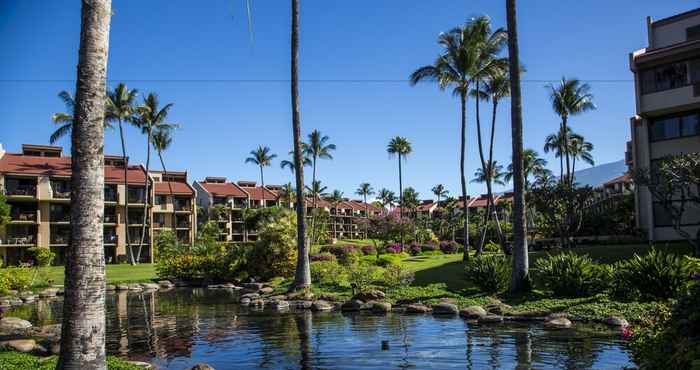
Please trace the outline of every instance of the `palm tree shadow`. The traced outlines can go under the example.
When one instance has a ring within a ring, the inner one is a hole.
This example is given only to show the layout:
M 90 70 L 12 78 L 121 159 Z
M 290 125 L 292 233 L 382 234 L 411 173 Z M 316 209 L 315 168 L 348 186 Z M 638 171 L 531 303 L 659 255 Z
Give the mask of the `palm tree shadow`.
M 473 295 L 478 293 L 478 289 L 474 287 L 466 280 L 464 270 L 464 265 L 461 260 L 452 262 L 422 270 L 415 272 L 415 278 L 412 286 L 426 286 L 432 284 L 445 284 L 448 291 L 462 295 Z

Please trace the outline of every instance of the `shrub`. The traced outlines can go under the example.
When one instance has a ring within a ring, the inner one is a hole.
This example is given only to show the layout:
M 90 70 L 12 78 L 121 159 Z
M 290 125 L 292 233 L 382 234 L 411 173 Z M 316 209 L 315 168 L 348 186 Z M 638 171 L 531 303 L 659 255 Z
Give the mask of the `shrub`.
M 154 236 L 154 246 L 155 256 L 158 258 L 167 258 L 176 255 L 184 253 L 184 248 L 177 243 L 177 239 L 175 233 L 171 230 L 161 230 L 156 232 Z
M 326 261 L 320 261 L 312 262 L 310 266 L 311 270 L 311 276 L 313 282 L 323 286 L 344 286 L 348 284 L 347 277 L 347 273 L 346 269 L 334 260 L 330 260 Z
M 0 269 L 0 294 L 6 294 L 10 290 L 16 290 L 20 291 L 29 289 L 30 287 L 32 278 L 31 269 L 25 268 L 20 268 L 10 267 L 6 268 Z
M 439 247 L 440 249 L 443 253 L 448 254 L 453 254 L 458 252 L 460 246 L 457 242 L 453 241 L 441 241 Z
M 630 298 L 655 299 L 667 299 L 676 297 L 689 282 L 689 273 L 690 265 L 688 261 L 675 254 L 662 252 L 652 248 L 646 255 L 640 256 L 636 254 L 630 259 L 619 263 L 615 265 L 616 275 L 614 291 L 620 295 Z
M 421 245 L 414 241 L 415 242 L 410 243 L 407 249 L 407 251 L 410 255 L 415 256 L 421 253 L 422 249 Z
M 291 277 L 295 271 L 297 254 L 296 241 L 296 219 L 294 214 L 288 210 L 273 213 L 261 222 L 258 233 L 259 238 L 254 247 L 248 253 L 246 258 L 247 262 L 246 270 L 250 275 L 263 280 L 267 280 L 274 277 Z
M 535 279 L 535 283 L 545 290 L 551 291 L 555 296 L 562 297 L 580 297 L 593 295 L 607 290 L 609 278 L 606 269 L 596 264 L 586 255 L 581 256 L 573 253 L 568 252 L 555 255 L 550 255 L 545 258 L 538 259 L 535 263 L 533 274 Z
M 55 257 L 55 253 L 48 248 L 44 247 L 33 247 L 28 249 L 28 251 L 31 255 L 34 261 L 36 266 L 42 267 L 49 266 Z
M 413 281 L 415 277 L 413 272 L 406 269 L 400 265 L 390 265 L 385 268 L 382 278 L 384 285 L 391 288 L 395 288 L 401 286 L 405 286 L 410 285 Z
M 359 256 L 362 252 L 358 250 L 355 246 L 351 245 L 329 245 L 321 248 L 321 252 L 330 253 L 334 255 L 341 264 L 345 265 L 349 265 L 358 261 Z
M 385 252 L 389 254 L 397 254 L 402 252 L 402 248 L 400 244 L 396 243 L 397 244 L 393 244 L 386 247 Z
M 422 252 L 431 252 L 438 251 L 439 249 L 438 243 L 436 241 L 432 240 L 430 241 L 429 241 L 425 244 L 421 246 Z
M 419 243 L 425 243 L 429 241 L 436 240 L 438 239 L 430 228 L 419 228 L 416 232 L 415 237 L 415 241 Z
M 384 254 L 386 255 L 381 255 L 376 261 L 377 266 L 385 267 L 391 265 L 399 265 L 401 264 L 402 256 L 399 254 Z
M 483 291 L 489 293 L 499 292 L 507 288 L 509 283 L 511 266 L 509 259 L 501 255 L 483 255 L 470 259 L 466 265 L 465 270 L 467 280 L 473 283 Z
M 370 287 L 372 283 L 379 279 L 382 273 L 382 269 L 373 265 L 365 263 L 355 263 L 347 268 L 348 277 L 348 281 L 354 289 L 360 292 L 365 291 Z
M 501 250 L 501 245 L 492 241 L 490 241 L 484 245 L 484 251 L 486 252 L 495 253 L 499 253 Z
M 322 253 L 310 256 L 310 261 L 336 261 L 336 256 L 330 253 L 325 252 L 327 253 Z
M 372 245 L 363 245 L 361 248 L 362 253 L 365 255 L 372 255 L 376 254 L 376 248 Z

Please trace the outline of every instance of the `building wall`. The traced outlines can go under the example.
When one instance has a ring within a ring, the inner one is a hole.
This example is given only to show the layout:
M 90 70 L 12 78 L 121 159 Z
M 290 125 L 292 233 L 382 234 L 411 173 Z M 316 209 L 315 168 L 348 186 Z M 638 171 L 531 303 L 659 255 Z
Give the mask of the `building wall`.
M 652 34 L 650 39 L 651 43 L 650 47 L 656 49 L 666 47 L 686 41 L 686 28 L 700 24 L 700 15 L 691 15 L 693 16 L 683 17 L 668 23 L 662 21 L 653 25 L 651 29 Z

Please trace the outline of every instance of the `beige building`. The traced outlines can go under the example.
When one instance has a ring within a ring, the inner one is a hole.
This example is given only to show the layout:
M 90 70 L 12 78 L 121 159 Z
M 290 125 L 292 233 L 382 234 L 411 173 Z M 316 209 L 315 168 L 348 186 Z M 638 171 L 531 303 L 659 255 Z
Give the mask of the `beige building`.
M 187 173 L 169 171 L 165 172 L 157 171 L 151 171 L 151 177 L 154 183 L 153 227 L 154 235 L 160 231 L 165 230 L 173 231 L 180 243 L 192 245 L 196 234 L 196 191 L 187 183 Z
M 634 52 L 630 54 L 630 66 L 635 79 L 636 114 L 631 119 L 631 142 L 628 146 L 627 160 L 631 168 L 651 168 L 656 161 L 666 156 L 700 151 L 700 42 L 700 8 L 655 21 L 647 17 L 648 47 Z M 671 220 L 661 206 L 654 202 L 648 190 L 643 187 L 637 187 L 635 194 L 637 221 L 637 226 L 647 232 L 649 240 L 675 240 L 680 238 L 671 226 Z M 694 235 L 700 223 L 700 210 L 693 210 L 686 212 L 685 227 Z

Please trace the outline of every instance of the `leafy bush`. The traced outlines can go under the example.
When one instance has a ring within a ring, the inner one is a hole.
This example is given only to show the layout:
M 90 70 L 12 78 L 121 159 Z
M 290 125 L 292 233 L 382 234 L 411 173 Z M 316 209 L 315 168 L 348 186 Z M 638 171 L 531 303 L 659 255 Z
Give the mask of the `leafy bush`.
M 351 245 L 329 245 L 321 248 L 321 252 L 326 253 L 330 253 L 334 255 L 341 264 L 345 265 L 349 265 L 358 261 L 359 256 L 362 252 L 358 250 L 355 246 Z
M 484 245 L 484 251 L 486 252 L 495 253 L 499 253 L 501 250 L 501 245 L 492 241 L 490 241 Z
M 251 275 L 260 279 L 265 280 L 275 277 L 287 277 L 292 276 L 295 270 L 297 257 L 296 238 L 296 216 L 289 210 L 285 210 L 272 213 L 270 218 L 266 218 L 261 223 L 258 230 L 258 240 L 253 248 L 248 252 L 247 257 L 246 271 Z
M 691 267 L 690 262 L 675 254 L 662 252 L 652 248 L 646 255 L 640 256 L 636 254 L 629 260 L 620 262 L 615 265 L 615 282 L 614 292 L 628 298 L 655 299 L 667 299 L 676 297 L 689 282 L 689 271 Z
M 479 287 L 483 292 L 492 293 L 501 291 L 507 288 L 509 283 L 511 266 L 509 259 L 501 255 L 483 255 L 470 259 L 466 265 L 465 270 L 467 280 Z
M 458 252 L 460 246 L 457 242 L 453 241 L 444 241 L 440 242 L 439 247 L 442 252 L 446 254 L 453 254 Z
M 392 265 L 400 265 L 402 260 L 402 258 L 401 254 L 385 254 L 385 255 L 378 256 L 380 257 L 376 260 L 376 264 L 379 266 L 384 267 Z
M 28 369 L 41 370 L 54 370 L 57 366 L 58 358 L 57 356 L 45 357 L 41 357 L 28 354 L 11 351 L 2 351 L 0 354 L 0 369 L 7 370 L 24 370 Z M 116 357 L 108 356 L 106 360 L 107 368 L 109 370 L 139 370 L 143 368 Z
M 402 252 L 402 248 L 400 244 L 396 243 L 398 244 L 393 244 L 386 247 L 385 252 L 389 254 L 397 254 Z
M 372 284 L 381 277 L 382 269 L 373 265 L 365 263 L 355 263 L 347 268 L 348 278 L 348 282 L 359 292 L 365 291 L 370 288 Z
M 6 294 L 10 290 L 16 290 L 20 291 L 29 289 L 31 284 L 32 278 L 31 269 L 19 267 L 0 268 L 0 294 Z
M 606 269 L 596 264 L 586 255 L 583 256 L 568 252 L 555 255 L 549 255 L 545 258 L 538 259 L 535 263 L 533 274 L 535 279 L 535 283 L 545 290 L 551 291 L 555 296 L 562 297 L 581 297 L 593 295 L 607 290 L 609 278 Z
M 364 255 L 372 255 L 376 254 L 376 248 L 372 245 L 363 245 L 360 249 Z
M 407 249 L 407 251 L 410 255 L 415 256 L 421 253 L 422 249 L 421 245 L 414 241 L 415 242 L 410 243 Z
M 434 233 L 430 228 L 423 228 L 421 227 L 416 231 L 415 236 L 415 241 L 418 243 L 425 243 L 429 241 L 437 240 L 437 238 Z
M 348 284 L 347 277 L 347 273 L 346 269 L 334 260 L 328 261 L 320 261 L 312 262 L 310 266 L 311 272 L 311 277 L 313 282 L 322 286 L 345 286 Z
M 55 257 L 55 253 L 48 248 L 44 247 L 33 247 L 28 249 L 31 255 L 35 262 L 36 266 L 42 267 L 49 266 L 52 262 Z
M 437 251 L 439 250 L 439 246 L 437 242 L 433 240 L 432 240 L 421 246 L 422 252 L 432 252 Z
M 177 242 L 176 234 L 171 230 L 161 230 L 156 232 L 154 236 L 154 246 L 155 256 L 158 258 L 167 258 L 172 256 L 181 254 L 184 252 L 184 248 Z
M 327 253 L 323 253 L 310 256 L 310 261 L 336 261 L 336 256 L 330 253 L 325 252 Z
M 401 286 L 410 285 L 413 281 L 415 277 L 413 272 L 406 269 L 400 265 L 390 265 L 386 267 L 382 276 L 382 280 L 385 286 L 392 288 L 395 288 Z

